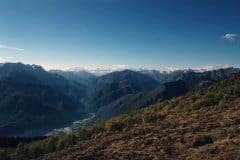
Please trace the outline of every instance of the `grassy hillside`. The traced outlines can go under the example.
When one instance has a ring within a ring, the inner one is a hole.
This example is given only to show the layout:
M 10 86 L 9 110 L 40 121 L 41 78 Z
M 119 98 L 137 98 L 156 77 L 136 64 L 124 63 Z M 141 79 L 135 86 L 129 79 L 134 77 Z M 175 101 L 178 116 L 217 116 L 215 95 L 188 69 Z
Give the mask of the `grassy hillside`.
M 240 131 L 239 127 L 240 123 L 240 76 L 236 75 L 226 80 L 218 83 L 202 90 L 187 94 L 186 96 L 178 97 L 162 102 L 129 114 L 113 118 L 109 120 L 87 128 L 81 128 L 73 135 L 63 135 L 25 144 L 20 143 L 16 149 L 9 149 L 1 151 L 0 155 L 7 157 L 18 158 L 53 159 L 62 159 L 66 160 L 75 159 L 235 159 L 239 158 L 240 150 L 240 139 L 239 137 Z

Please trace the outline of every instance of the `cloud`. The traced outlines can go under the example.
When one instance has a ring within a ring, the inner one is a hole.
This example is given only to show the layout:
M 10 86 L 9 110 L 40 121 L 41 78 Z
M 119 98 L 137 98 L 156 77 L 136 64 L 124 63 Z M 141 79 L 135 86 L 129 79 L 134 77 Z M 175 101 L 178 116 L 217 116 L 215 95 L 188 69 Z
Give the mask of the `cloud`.
M 116 71 L 121 71 L 127 69 L 132 69 L 132 70 L 134 69 L 128 66 L 129 65 L 121 64 L 104 65 L 100 65 L 92 64 L 93 65 L 88 65 L 84 66 L 74 67 L 75 66 L 68 68 L 70 67 L 64 67 L 69 69 L 66 70 L 71 71 L 79 71 L 84 70 L 99 76 L 102 75 Z M 55 66 L 54 68 L 56 68 Z M 51 69 L 53 69 L 52 67 Z
M 0 44 L 0 49 L 5 49 L 17 51 L 24 51 L 24 49 L 20 48 L 18 48 L 6 45 L 2 44 Z
M 223 68 L 223 69 L 226 68 L 232 67 L 228 64 L 215 64 L 213 65 L 207 65 L 187 67 L 177 67 L 175 66 L 171 67 L 171 66 L 164 68 L 160 69 L 160 71 L 173 72 L 173 71 L 182 70 L 193 70 L 199 72 L 204 72 L 218 69 Z
M 0 56 L 0 62 L 12 61 L 14 58 L 15 57 L 8 56 L 4 57 Z
M 239 39 L 239 35 L 235 33 L 228 33 L 223 36 L 221 37 L 224 39 L 228 41 L 235 41 L 238 37 Z

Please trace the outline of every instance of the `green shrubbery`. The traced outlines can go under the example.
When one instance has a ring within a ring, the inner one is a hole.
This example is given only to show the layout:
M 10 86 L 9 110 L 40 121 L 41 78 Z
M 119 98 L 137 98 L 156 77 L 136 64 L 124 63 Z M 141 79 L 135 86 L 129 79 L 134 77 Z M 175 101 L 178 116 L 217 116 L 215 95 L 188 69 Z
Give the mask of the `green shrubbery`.
M 111 131 L 122 131 L 125 126 L 125 124 L 120 120 L 116 119 L 113 119 L 109 120 L 106 124 L 106 128 Z

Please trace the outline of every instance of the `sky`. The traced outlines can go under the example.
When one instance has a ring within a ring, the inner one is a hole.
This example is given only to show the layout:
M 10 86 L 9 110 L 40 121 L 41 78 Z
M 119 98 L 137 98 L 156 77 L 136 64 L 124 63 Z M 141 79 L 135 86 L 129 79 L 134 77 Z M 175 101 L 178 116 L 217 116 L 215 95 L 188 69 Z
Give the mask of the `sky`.
M 94 68 L 100 66 L 117 67 L 148 68 L 154 69 L 159 68 L 189 68 L 206 67 L 206 68 L 226 66 L 240 67 L 240 0 L 0 0 L 0 62 L 19 62 L 42 65 L 47 69 L 66 69 L 76 67 Z

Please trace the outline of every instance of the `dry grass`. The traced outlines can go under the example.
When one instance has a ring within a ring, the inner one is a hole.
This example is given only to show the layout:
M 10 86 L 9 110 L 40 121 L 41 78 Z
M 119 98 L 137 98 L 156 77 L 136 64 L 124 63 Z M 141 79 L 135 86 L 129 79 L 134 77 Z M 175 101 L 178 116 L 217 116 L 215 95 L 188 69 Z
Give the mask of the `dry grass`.
M 104 135 L 90 140 L 80 141 L 75 145 L 58 153 L 53 153 L 40 158 L 45 160 L 60 159 L 68 160 L 79 159 L 158 159 L 206 159 L 240 159 L 240 127 L 239 129 L 240 121 L 240 97 L 230 104 L 224 112 L 214 108 L 212 109 L 197 110 L 188 112 L 178 112 L 174 110 L 169 110 L 167 115 L 160 123 L 147 123 L 132 127 L 119 132 Z

